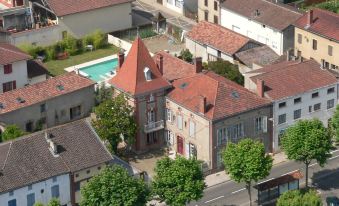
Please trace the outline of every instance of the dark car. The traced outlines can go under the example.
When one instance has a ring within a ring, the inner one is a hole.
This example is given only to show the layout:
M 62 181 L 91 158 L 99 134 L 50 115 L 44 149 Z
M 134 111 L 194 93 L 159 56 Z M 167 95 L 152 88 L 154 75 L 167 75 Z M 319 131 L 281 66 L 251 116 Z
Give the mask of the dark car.
M 339 206 L 339 198 L 334 196 L 330 197 L 328 197 L 326 198 L 327 206 Z

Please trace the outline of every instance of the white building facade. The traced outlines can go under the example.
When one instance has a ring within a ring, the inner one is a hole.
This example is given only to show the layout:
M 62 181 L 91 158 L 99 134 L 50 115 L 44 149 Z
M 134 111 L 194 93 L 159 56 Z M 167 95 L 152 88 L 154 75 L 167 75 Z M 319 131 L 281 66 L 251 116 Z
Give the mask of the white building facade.
M 24 61 L 18 61 L 11 64 L 1 65 L 0 66 L 0 93 L 1 93 L 12 90 L 17 88 L 21 88 L 28 84 L 27 64 L 27 60 L 22 60 Z

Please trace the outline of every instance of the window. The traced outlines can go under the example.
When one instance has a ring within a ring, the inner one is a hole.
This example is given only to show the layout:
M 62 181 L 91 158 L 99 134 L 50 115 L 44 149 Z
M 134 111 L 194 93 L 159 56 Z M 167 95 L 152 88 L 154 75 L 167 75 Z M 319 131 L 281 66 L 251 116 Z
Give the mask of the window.
M 152 79 L 151 74 L 151 70 L 147 67 L 145 67 L 144 72 L 144 74 L 146 81 L 151 81 Z
M 221 167 L 223 162 L 222 154 L 222 150 L 218 150 L 217 153 L 217 167 Z
M 214 15 L 214 23 L 217 24 L 218 24 L 218 16 Z
M 314 105 L 314 111 L 320 110 L 321 108 L 321 103 L 318 103 Z
M 295 110 L 294 113 L 294 120 L 301 118 L 301 109 L 297 109 L 299 110 Z
M 172 111 L 170 109 L 166 109 L 167 121 L 172 122 L 173 121 L 172 116 Z
M 279 185 L 279 194 L 283 194 L 284 192 L 288 191 L 288 183 L 284 183 L 286 184 Z
M 217 11 L 218 9 L 218 5 L 217 1 L 214 1 L 214 10 Z
M 4 65 L 4 74 L 8 74 L 12 73 L 12 64 L 6 64 L 8 65 Z
M 334 107 L 334 104 L 335 100 L 333 99 L 329 100 L 327 102 L 327 109 L 330 109 Z
M 267 132 L 267 117 L 265 116 L 261 116 L 263 117 L 259 117 L 255 118 L 255 130 L 257 133 L 260 132 Z
M 300 34 L 298 34 L 298 43 L 301 44 L 302 42 L 302 35 Z
M 282 108 L 286 106 L 286 102 L 283 102 L 279 103 L 279 108 Z
M 41 104 L 40 107 L 40 112 L 42 113 L 46 111 L 46 104 Z
M 13 196 L 14 195 L 14 191 L 10 191 L 9 194 L 9 196 Z
M 178 129 L 182 130 L 183 128 L 183 119 L 181 115 L 178 115 L 177 118 L 177 125 Z
M 240 138 L 244 136 L 244 128 L 243 123 L 241 123 L 234 125 L 232 128 L 232 129 L 228 129 L 229 131 L 231 130 L 230 135 L 231 138 L 233 143 L 237 143 Z
M 28 191 L 32 190 L 32 185 L 29 185 L 28 187 Z
M 157 143 L 157 141 L 156 132 L 150 132 L 152 133 L 148 133 L 147 136 L 147 143 L 148 145 Z
M 328 89 L 327 90 L 327 94 L 329 94 L 335 92 L 335 88 L 333 87 Z
M 196 128 L 195 127 L 196 125 L 194 124 L 196 123 L 190 120 L 189 123 L 189 136 L 191 137 L 195 137 Z
M 35 195 L 33 192 L 32 194 L 28 194 L 27 197 L 27 206 L 33 206 L 35 203 Z
M 152 123 L 155 122 L 155 112 L 152 108 L 151 110 L 147 112 L 147 121 L 148 123 Z
M 75 189 L 74 187 L 75 191 L 80 191 L 81 185 L 80 186 L 80 181 L 76 182 L 75 183 L 75 187 L 74 185 Z
M 328 55 L 331 56 L 333 55 L 333 47 L 329 45 L 328 48 Z
M 312 106 L 309 106 L 309 113 L 313 112 L 312 111 Z
M 313 93 L 312 94 L 312 98 L 315 98 L 319 96 L 319 93 L 317 92 Z
M 174 137 L 173 133 L 169 130 L 166 130 L 165 133 L 165 137 L 166 139 L 165 140 L 168 146 L 172 146 L 173 145 Z
M 3 92 L 6 92 L 16 89 L 16 81 L 12 81 L 4 83 L 3 84 Z
M 67 37 L 67 31 L 62 31 L 62 39 L 68 38 Z
M 218 129 L 217 132 L 217 146 L 219 146 L 225 144 L 227 142 L 227 138 L 229 133 L 229 130 L 226 128 L 220 128 L 222 129 Z
M 90 172 L 90 170 L 88 170 L 87 169 L 86 174 L 89 174 Z
M 59 185 L 55 185 L 51 187 L 51 193 L 53 198 L 59 198 L 60 194 L 59 193 Z
M 70 109 L 70 118 L 71 120 L 77 118 L 81 116 L 81 107 L 80 105 L 75 107 L 74 107 Z
M 286 122 L 286 114 L 281 114 L 283 115 L 279 115 L 278 118 L 278 124 L 282 124 Z
M 283 138 L 285 131 L 285 129 L 281 129 L 278 134 L 278 144 L 280 147 L 281 143 L 281 139 Z
M 16 199 L 15 199 L 8 201 L 8 206 L 17 206 L 16 201 Z
M 53 183 L 57 182 L 57 177 L 53 177 L 52 180 Z
M 155 100 L 154 95 L 152 94 L 150 94 L 149 98 L 149 102 L 154 102 Z
M 299 97 L 294 99 L 294 104 L 296 104 L 300 103 L 302 99 L 300 98 L 302 97 Z
M 28 122 L 27 122 L 25 126 L 25 130 L 28 132 L 32 132 L 33 130 L 33 123 L 34 122 L 30 121 Z
M 204 17 L 205 21 L 208 21 L 208 11 L 205 11 L 204 13 Z
M 208 0 L 204 0 L 204 4 L 207 8 L 208 6 Z
M 313 39 L 312 44 L 312 46 L 313 50 L 317 50 L 317 40 Z

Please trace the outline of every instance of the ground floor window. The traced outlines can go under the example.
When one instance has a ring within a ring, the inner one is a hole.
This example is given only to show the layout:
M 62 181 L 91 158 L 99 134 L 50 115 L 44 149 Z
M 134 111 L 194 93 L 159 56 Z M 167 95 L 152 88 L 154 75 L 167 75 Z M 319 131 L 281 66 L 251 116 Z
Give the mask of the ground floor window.
M 3 83 L 3 92 L 6 92 L 16 89 L 16 81 L 13 81 L 9 82 Z
M 77 118 L 81 116 L 81 105 L 78 106 L 70 108 L 70 118 L 71 120 Z
M 148 145 L 155 144 L 158 142 L 157 139 L 157 137 L 156 132 L 150 132 L 152 133 L 148 133 L 147 136 L 147 143 Z
M 222 157 L 222 150 L 218 150 L 217 153 L 217 166 L 218 168 L 222 166 L 223 162 Z
M 27 122 L 25 126 L 25 130 L 28 132 L 32 132 L 33 130 L 33 123 L 34 122 L 30 121 L 28 122 Z
M 172 146 L 174 141 L 174 137 L 173 133 L 169 130 L 165 130 L 165 141 L 167 145 L 168 146 Z

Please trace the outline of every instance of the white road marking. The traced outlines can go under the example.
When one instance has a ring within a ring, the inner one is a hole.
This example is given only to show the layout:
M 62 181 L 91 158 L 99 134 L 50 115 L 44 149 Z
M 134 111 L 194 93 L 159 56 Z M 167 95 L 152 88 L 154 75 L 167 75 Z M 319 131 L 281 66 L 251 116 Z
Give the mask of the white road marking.
M 339 157 L 339 155 L 335 156 L 334 156 L 330 158 L 329 159 L 329 160 L 334 159 L 338 157 Z
M 208 203 L 216 200 L 224 197 L 225 196 L 220 196 L 218 197 L 217 197 L 213 199 L 207 201 L 204 203 Z
M 295 171 L 299 171 L 299 169 L 297 169 L 292 171 L 291 171 L 281 175 L 282 176 L 292 173 L 297 172 Z M 272 179 L 273 179 L 273 178 L 272 177 Z
M 244 190 L 246 190 L 246 188 L 242 188 L 242 189 L 232 192 L 231 194 L 234 194 L 240 192 Z
M 274 179 L 275 178 L 270 178 L 270 179 L 262 181 L 263 182 L 256 183 L 259 184 L 260 184 Z
M 317 165 L 319 163 L 312 163 L 314 164 L 310 164 L 309 167 L 311 167 Z

